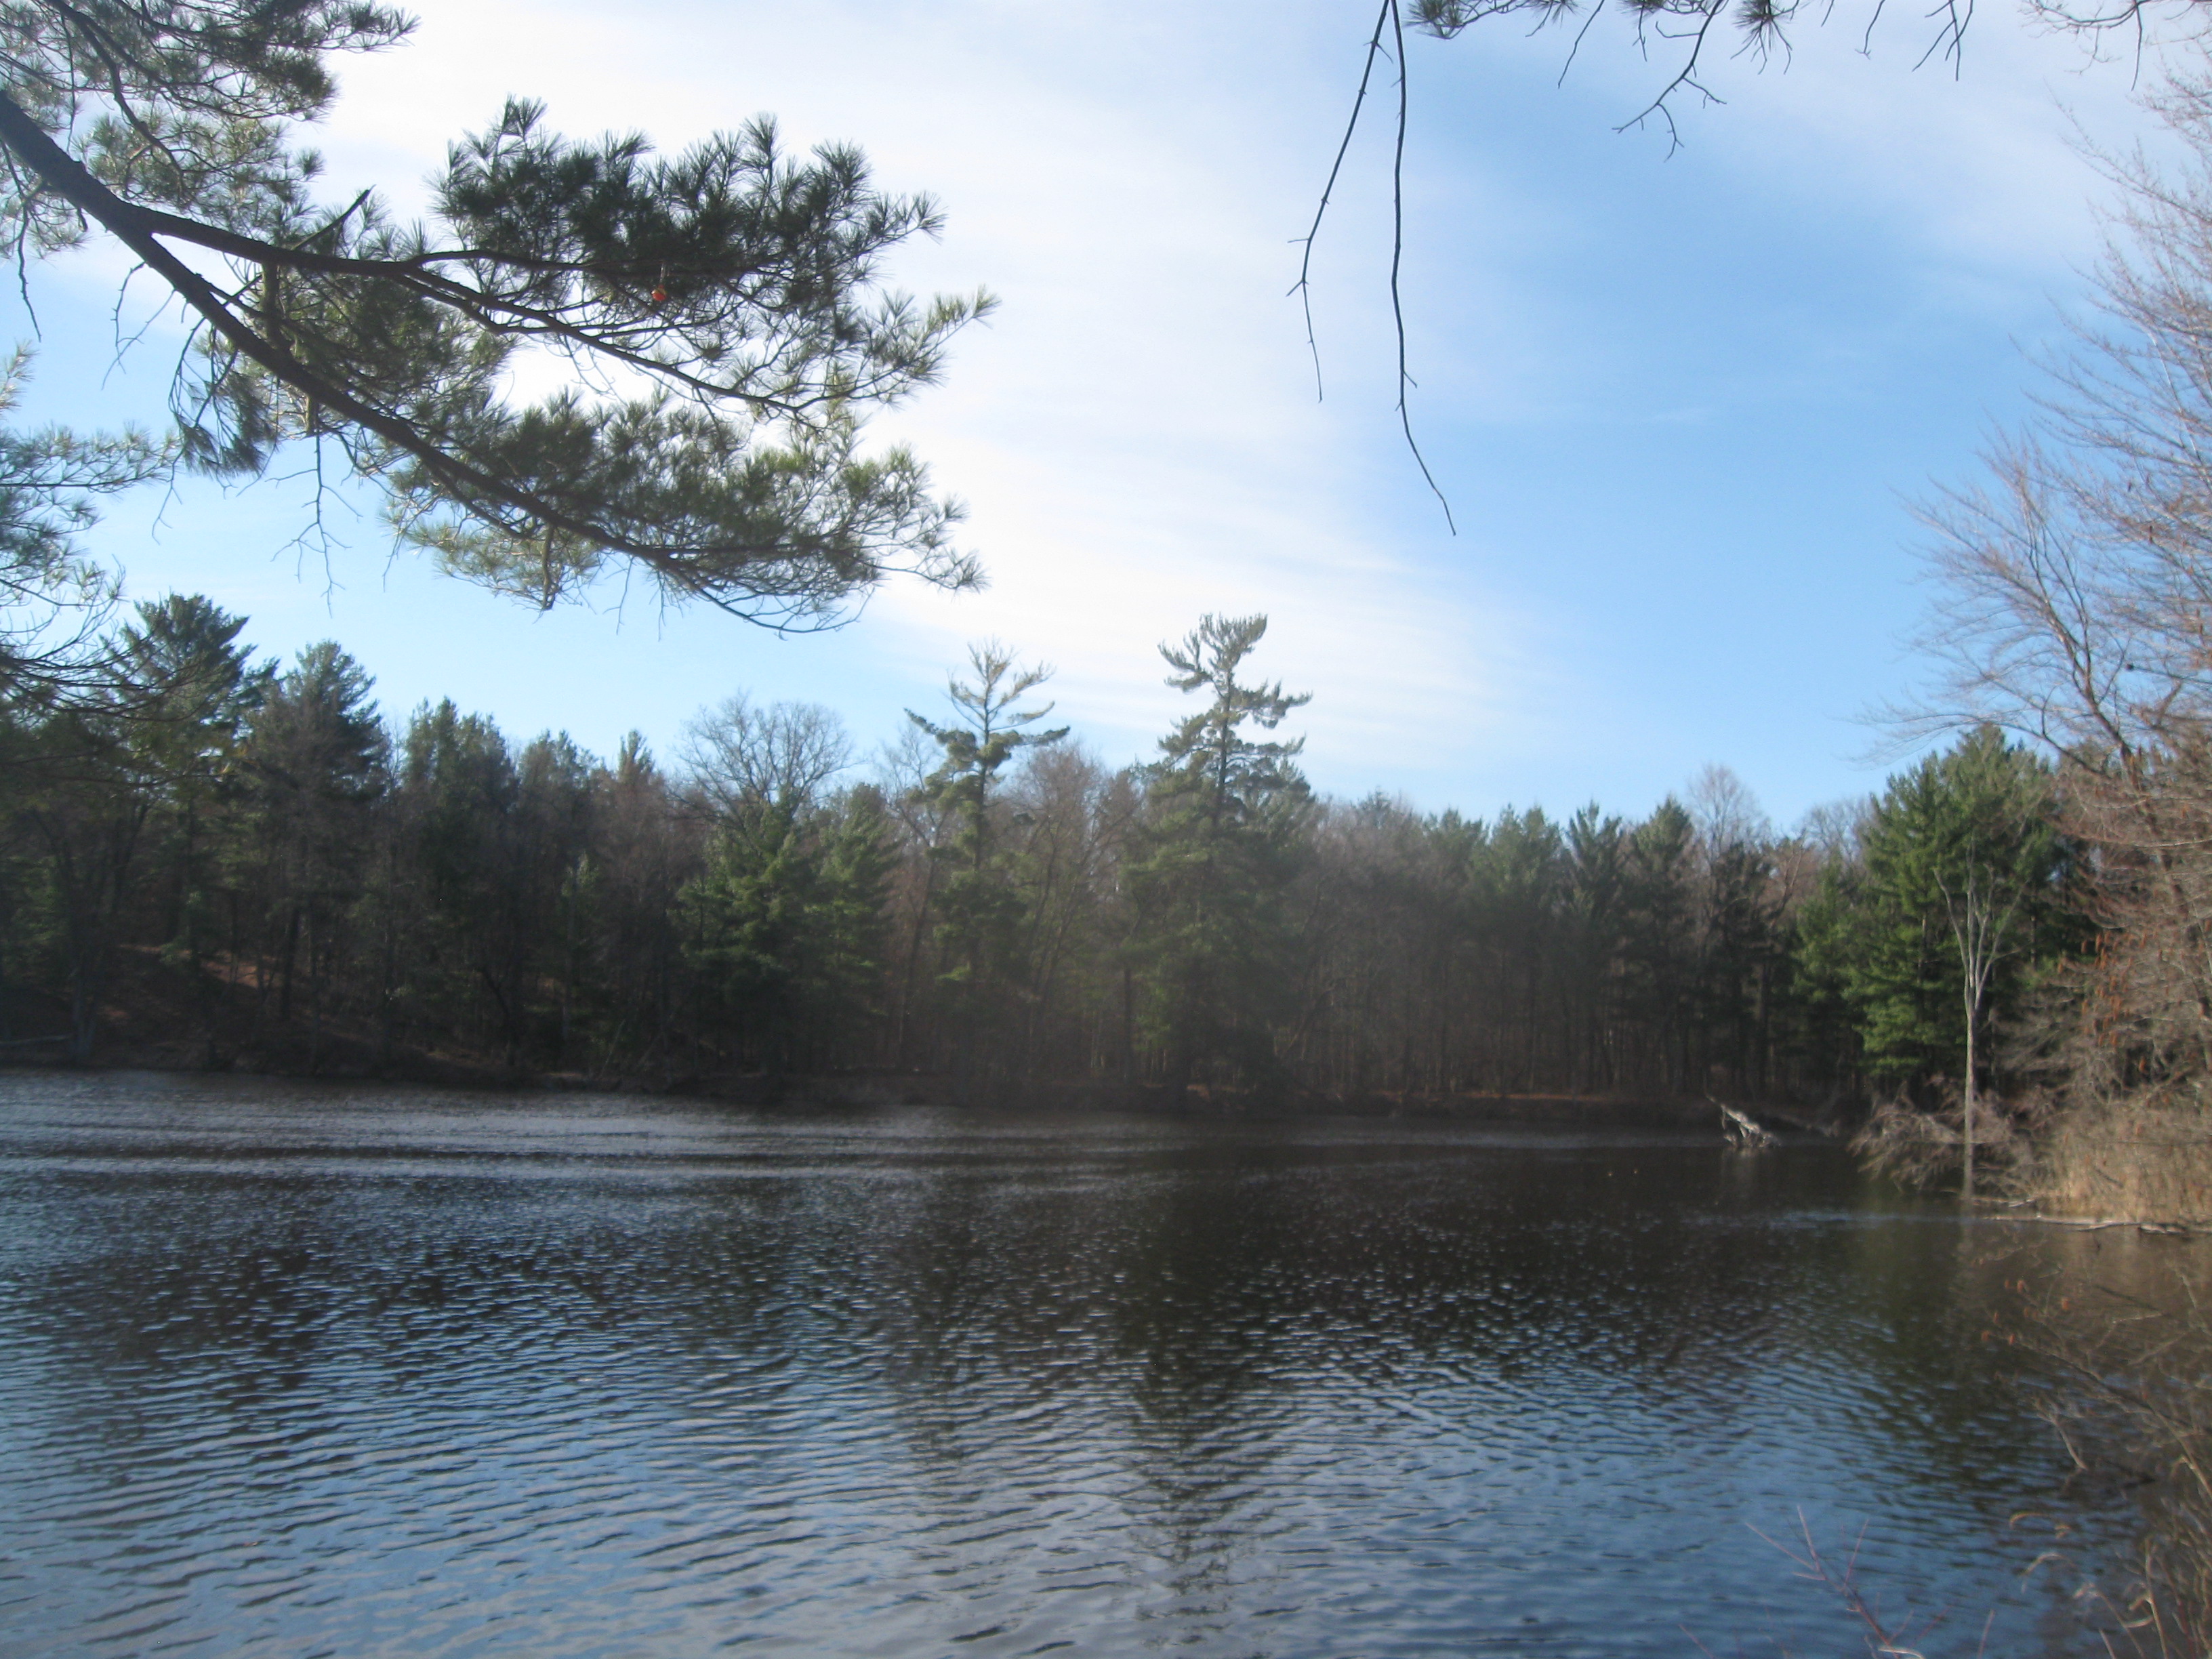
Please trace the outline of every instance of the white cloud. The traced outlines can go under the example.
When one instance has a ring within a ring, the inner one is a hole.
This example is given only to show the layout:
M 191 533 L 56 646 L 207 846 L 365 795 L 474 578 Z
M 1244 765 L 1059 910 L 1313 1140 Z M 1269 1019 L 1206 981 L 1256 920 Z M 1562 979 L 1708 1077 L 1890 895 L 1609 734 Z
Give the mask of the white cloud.
M 919 679 L 957 659 L 965 640 L 993 634 L 1060 666 L 1059 696 L 1110 740 L 1157 732 L 1171 704 L 1152 647 L 1206 610 L 1266 610 L 1276 618 L 1266 672 L 1326 687 L 1312 719 L 1389 762 L 1407 707 L 1446 703 L 1480 725 L 1514 631 L 1475 594 L 1445 596 L 1344 501 L 1366 464 L 1346 423 L 1369 422 L 1372 407 L 1313 403 L 1296 308 L 1283 294 L 1296 268 L 1285 240 L 1316 190 L 1328 145 L 1307 124 L 1297 63 L 1259 33 L 1243 41 L 1223 22 L 1195 44 L 1185 25 L 1101 7 L 963 9 L 958 27 L 941 7 L 669 8 L 651 26 L 613 25 L 603 8 L 491 3 L 428 7 L 420 37 L 400 52 L 352 68 L 329 143 L 336 190 L 432 166 L 431 137 L 485 119 L 510 87 L 547 99 L 553 124 L 569 131 L 640 123 L 668 147 L 771 107 L 793 142 L 861 141 L 887 187 L 928 186 L 950 214 L 945 246 L 901 261 L 901 275 L 920 285 L 990 286 L 1006 300 L 999 319 L 957 346 L 949 382 L 879 424 L 884 436 L 909 438 L 975 510 L 970 529 L 992 571 L 987 594 L 950 600 L 908 586 L 879 595 L 864 624 Z M 1371 343 L 1341 324 L 1334 348 L 1350 358 Z M 1242 58 L 1251 78 L 1223 85 L 1223 62 Z M 392 133 L 422 134 L 422 147 L 396 153 Z

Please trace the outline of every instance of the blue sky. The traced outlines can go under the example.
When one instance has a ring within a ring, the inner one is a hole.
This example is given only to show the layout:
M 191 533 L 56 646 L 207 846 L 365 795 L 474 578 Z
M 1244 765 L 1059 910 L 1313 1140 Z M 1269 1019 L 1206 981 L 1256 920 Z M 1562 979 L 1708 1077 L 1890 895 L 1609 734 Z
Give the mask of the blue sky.
M 943 0 L 584 5 L 561 0 L 428 0 L 410 44 L 349 67 L 324 145 L 333 197 L 377 182 L 405 208 L 453 135 L 486 125 L 510 92 L 542 97 L 563 130 L 641 129 L 668 147 L 771 111 L 794 143 L 857 142 L 887 187 L 936 193 L 949 228 L 896 271 L 914 289 L 992 288 L 1003 308 L 955 346 L 945 383 L 878 422 L 963 499 L 992 587 L 963 598 L 893 585 L 840 635 L 782 641 L 710 611 L 664 612 L 642 586 L 540 617 L 394 554 L 365 495 L 325 500 L 335 548 L 316 541 L 304 476 L 230 490 L 198 478 L 117 504 L 91 544 L 125 568 L 135 596 L 189 587 L 253 617 L 248 637 L 275 654 L 335 636 L 376 675 L 388 711 L 447 694 L 520 736 L 558 727 L 604 753 L 633 726 L 666 752 L 690 713 L 734 691 L 831 704 L 871 745 L 936 702 L 967 641 L 991 635 L 1056 667 L 1060 714 L 1109 760 L 1141 757 L 1177 711 L 1154 650 L 1208 610 L 1272 616 L 1261 667 L 1315 697 L 1304 716 L 1309 773 L 1322 788 L 1488 814 L 1508 803 L 1644 811 L 1711 762 L 1732 766 L 1785 825 L 1813 805 L 1880 785 L 1863 711 L 1911 680 L 1906 641 L 1922 610 L 1911 501 L 1972 471 L 1978 443 L 2024 410 L 2031 353 L 2056 341 L 2098 250 L 2100 180 L 2071 142 L 2134 143 L 2133 61 L 2101 64 L 1992 9 L 1976 19 L 1962 75 L 1912 67 L 1926 42 L 1916 17 L 1886 18 L 1860 54 L 1863 17 L 1802 32 L 1787 70 L 1724 58 L 1711 77 L 1725 106 L 1685 109 L 1679 150 L 1656 131 L 1614 132 L 1665 77 L 1602 17 L 1562 83 L 1566 39 L 1492 25 L 1452 43 L 1413 42 L 1406 287 L 1419 435 L 1459 521 L 1455 538 L 1404 452 L 1391 410 L 1386 123 L 1356 144 L 1316 262 L 1315 306 L 1328 397 L 1316 403 L 1302 317 L 1285 292 L 1357 77 L 1370 8 Z M 97 246 L 33 273 L 44 347 L 27 414 L 88 422 L 156 415 L 175 336 L 143 278 L 116 308 L 117 256 Z M 118 359 L 117 316 L 145 337 Z

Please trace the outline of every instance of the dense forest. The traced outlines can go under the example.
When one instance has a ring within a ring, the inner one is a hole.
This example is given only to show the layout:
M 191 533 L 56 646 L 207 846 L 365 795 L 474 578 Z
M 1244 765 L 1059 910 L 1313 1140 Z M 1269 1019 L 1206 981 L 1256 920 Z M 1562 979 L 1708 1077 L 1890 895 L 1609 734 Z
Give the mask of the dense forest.
M 422 224 L 404 235 L 377 191 L 317 204 L 318 158 L 291 145 L 337 93 L 330 62 L 399 42 L 404 15 L 318 1 L 281 15 L 191 2 L 120 24 L 44 3 L 15 15 L 0 125 L 20 261 L 111 241 L 211 333 L 180 362 L 168 434 L 0 429 L 0 1054 L 361 1073 L 448 1060 L 487 1071 L 659 1082 L 872 1070 L 1013 1085 L 1048 1080 L 1334 1102 L 1510 1093 L 1881 1105 L 1885 1156 L 1972 1170 L 1978 1144 L 2077 1197 L 2092 1177 L 2144 1213 L 2202 1212 L 2209 1182 L 2185 1168 L 2212 1064 L 2212 585 L 2211 84 L 2183 73 L 2156 98 L 2172 164 L 2112 163 L 2121 203 L 2091 322 L 2031 427 L 2000 445 L 1986 477 L 1930 511 L 1940 611 L 1915 661 L 1944 669 L 1903 714 L 1931 750 L 1877 795 L 1779 834 L 1723 770 L 1644 811 L 1505 810 L 1486 817 L 1317 797 L 1297 770 L 1297 694 L 1255 676 L 1264 619 L 1210 617 L 1163 651 L 1189 710 L 1140 764 L 1109 764 L 1049 721 L 1044 672 L 988 644 L 954 671 L 944 707 L 884 713 L 873 760 L 822 709 L 732 701 L 702 714 L 676 752 L 590 756 L 562 734 L 520 740 L 451 704 L 380 711 L 368 670 L 332 643 L 272 665 L 241 647 L 246 620 L 183 594 L 113 615 L 118 580 L 80 546 L 102 498 L 185 468 L 250 478 L 306 443 L 381 493 L 391 525 L 453 574 L 542 605 L 615 572 L 781 627 L 831 626 L 895 572 L 958 589 L 980 575 L 950 538 L 959 511 L 904 447 L 863 445 L 866 417 L 934 381 L 952 336 L 991 307 L 988 293 L 915 300 L 886 283 L 885 258 L 940 223 L 930 198 L 884 193 L 849 146 L 791 155 L 764 119 L 660 156 L 636 137 L 570 140 L 523 98 L 449 149 Z M 110 105 L 181 122 L 192 165 L 149 168 Z M 538 403 L 511 398 L 524 360 L 564 362 Z M 1449 37 L 1470 16 L 1425 5 L 1387 16 Z M 176 249 L 228 262 L 222 287 Z
M 1249 1099 L 1552 1093 L 1836 1103 L 1902 1087 L 1934 1097 L 1960 1078 L 1969 1033 L 1942 890 L 2001 877 L 2010 906 L 1984 1022 L 1994 1032 L 2067 948 L 2068 844 L 2051 825 L 2046 770 L 1986 731 L 1897 779 L 1884 798 L 1778 836 L 1733 775 L 1717 769 L 1645 815 L 1506 810 L 1487 818 L 1316 795 L 1282 727 L 1305 700 L 1254 674 L 1265 618 L 1208 618 L 1162 654 L 1189 708 L 1146 764 L 1110 767 L 1048 720 L 1044 671 L 977 646 L 933 713 L 912 712 L 872 763 L 826 709 L 736 698 L 699 715 L 669 761 L 634 737 L 603 758 L 552 732 L 520 742 L 445 702 L 387 723 L 363 667 L 328 642 L 280 668 L 240 646 L 246 622 L 197 597 L 144 604 L 110 635 L 102 689 L 59 704 L 19 697 L 0 726 L 0 1016 L 14 1052 L 94 1059 L 111 1030 L 199 1064 L 361 1071 L 421 1054 L 468 1055 L 505 1069 L 651 1079 L 881 1068 L 967 1079 L 1192 1085 Z

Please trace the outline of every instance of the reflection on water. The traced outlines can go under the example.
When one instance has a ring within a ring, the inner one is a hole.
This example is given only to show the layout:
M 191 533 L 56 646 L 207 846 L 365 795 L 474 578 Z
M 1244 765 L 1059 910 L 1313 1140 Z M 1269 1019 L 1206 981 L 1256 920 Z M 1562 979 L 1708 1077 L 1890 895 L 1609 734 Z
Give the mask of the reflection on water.
M 1235 1125 L 921 1110 L 791 1116 L 602 1098 L 496 1098 L 20 1073 L 0 1083 L 0 1652 L 694 1655 L 730 1647 L 766 1654 L 1695 1654 L 1861 1650 L 1838 1608 L 1747 1525 L 1844 1541 L 1885 1607 L 1940 1615 L 1930 1652 L 2004 1654 L 2085 1652 L 2056 1580 L 2021 1574 L 2047 1536 L 2008 1524 L 2057 1490 L 2059 1453 L 2006 1383 L 2003 1348 L 1978 1341 L 1996 1231 L 1881 1194 L 1826 1146 L 1742 1159 L 1696 1140 L 1520 1135 L 1407 1125 Z

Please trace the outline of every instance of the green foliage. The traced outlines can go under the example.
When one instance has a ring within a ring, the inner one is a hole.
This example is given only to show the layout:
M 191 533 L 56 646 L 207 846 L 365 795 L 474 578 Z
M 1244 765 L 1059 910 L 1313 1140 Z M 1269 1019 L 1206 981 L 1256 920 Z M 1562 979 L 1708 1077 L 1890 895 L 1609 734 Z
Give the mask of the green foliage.
M 811 811 L 794 802 L 764 800 L 726 821 L 708 853 L 706 868 L 678 895 L 686 959 L 698 969 L 715 1019 L 738 1031 L 746 1052 L 775 1073 L 835 1053 L 839 1039 L 878 1012 L 878 993 L 884 965 L 884 901 L 892 856 L 880 795 L 859 788 L 829 807 Z
M 319 1019 L 332 972 L 349 955 L 375 871 L 368 854 L 378 843 L 376 811 L 389 788 L 390 741 L 369 696 L 374 684 L 359 665 L 332 641 L 322 641 L 303 650 L 295 665 L 270 685 L 248 723 L 238 813 L 229 828 L 230 914 L 253 904 L 284 918 L 285 962 L 279 1012 L 288 1012 L 302 953 L 309 1005 Z
M 246 761 L 265 815 L 289 836 L 325 842 L 315 852 L 316 862 L 328 862 L 342 854 L 343 846 L 331 843 L 326 817 L 377 799 L 386 787 L 390 742 L 371 699 L 374 681 L 354 659 L 331 641 L 307 647 L 295 665 L 271 684 L 250 720 Z
M 1021 708 L 1024 699 L 1051 677 L 1048 666 L 1021 667 L 1001 645 L 988 641 L 969 647 L 970 681 L 950 680 L 946 693 L 957 718 L 942 726 L 908 710 L 909 722 L 940 746 L 941 757 L 921 787 L 926 798 L 948 813 L 954 827 L 951 840 L 930 850 L 943 866 L 943 878 L 934 885 L 942 982 L 959 1026 L 958 1063 L 968 1066 L 983 1028 L 1000 1015 L 1003 988 L 1020 975 L 1019 956 L 1028 906 L 1014 879 L 1002 846 L 995 793 L 1006 765 L 1021 753 L 1061 742 L 1068 728 L 1032 729 L 1052 711 L 1052 703 Z
M 1310 695 L 1285 696 L 1279 683 L 1245 683 L 1237 674 L 1267 631 L 1263 615 L 1232 619 L 1209 615 L 1178 645 L 1160 647 L 1176 690 L 1206 692 L 1208 700 L 1159 742 L 1163 757 L 1149 770 L 1146 811 L 1136 833 L 1127 877 L 1140 921 L 1133 946 L 1149 979 L 1146 1026 L 1165 1049 L 1170 1079 L 1186 1081 L 1200 1069 L 1224 1066 L 1241 1079 L 1272 1080 L 1276 1067 L 1270 1023 L 1282 1012 L 1290 982 L 1285 899 L 1297 870 L 1308 789 L 1293 762 L 1304 742 L 1261 741 L 1247 730 L 1273 731 Z
M 27 432 L 0 427 L 0 697 L 50 702 L 95 681 L 101 664 L 90 641 L 112 612 L 114 582 L 78 554 L 76 537 L 94 520 L 94 501 L 154 476 L 167 459 L 163 449 L 139 434 L 88 439 L 57 428 Z M 0 383 L 0 418 L 14 410 L 27 370 L 28 353 L 19 348 Z
M 138 619 L 119 629 L 118 667 L 114 691 L 116 720 L 129 761 L 183 811 L 228 778 L 247 722 L 268 694 L 276 675 L 272 665 L 254 666 L 236 642 L 247 619 L 224 612 L 202 596 L 173 595 L 137 606 Z
M 218 868 L 206 836 L 208 819 L 234 781 L 236 755 L 246 721 L 268 690 L 271 671 L 253 666 L 235 642 L 245 624 L 200 597 L 173 596 L 142 605 L 100 652 L 104 665 L 93 695 L 57 704 L 42 696 L 20 700 L 10 711 L 15 817 L 43 856 L 42 885 L 51 896 L 71 1015 L 73 1050 L 82 1058 L 89 1054 L 137 867 L 149 857 L 161 867 L 159 945 L 196 963 Z
M 952 719 L 910 719 L 894 782 L 833 788 L 853 746 L 828 710 L 731 698 L 694 721 L 672 773 L 634 735 L 604 764 L 557 733 L 520 742 L 448 702 L 423 706 L 389 736 L 361 666 L 325 642 L 274 677 L 240 648 L 240 623 L 203 600 L 177 599 L 143 611 L 97 647 L 130 673 L 97 702 L 0 699 L 0 1012 L 139 1043 L 157 989 L 163 1040 L 196 1061 L 376 1068 L 411 1048 L 506 1065 L 656 1075 L 896 1065 L 1009 1081 L 1081 1078 L 1333 1094 L 1579 1091 L 1736 1096 L 1856 1086 L 1856 1042 L 1811 1007 L 1791 962 L 1816 854 L 1707 792 L 1632 821 L 1589 808 L 1560 823 L 1535 810 L 1426 815 L 1383 796 L 1346 805 L 1314 799 L 1279 726 L 1305 700 L 1249 677 L 1261 620 L 1210 617 L 1164 654 L 1193 703 L 1148 767 L 1107 768 L 1048 725 L 1042 672 L 981 646 L 951 687 Z
M 936 378 L 949 336 L 989 307 L 985 295 L 918 303 L 880 283 L 883 257 L 939 222 L 929 199 L 877 191 L 857 150 L 830 145 L 804 161 L 784 155 L 766 118 L 662 159 L 635 134 L 580 143 L 546 131 L 538 105 L 512 100 L 490 128 L 452 146 L 428 226 L 395 222 L 373 191 L 341 205 L 316 198 L 319 160 L 293 132 L 330 104 L 332 55 L 392 46 L 410 27 L 402 13 L 353 0 L 14 0 L 0 7 L 0 210 L 20 258 L 72 246 L 96 228 L 173 290 L 193 323 L 195 346 L 172 395 L 186 459 L 213 471 L 260 472 L 289 439 L 332 441 L 357 474 L 382 484 L 396 527 L 460 574 L 547 605 L 615 556 L 644 569 L 671 598 L 696 598 L 778 627 L 827 626 L 851 598 L 897 569 L 955 587 L 977 577 L 948 538 L 958 514 L 903 448 L 862 453 L 862 418 Z M 26 440 L 0 458 L 0 529 L 9 489 L 37 494 L 54 458 Z M 515 396 L 516 374 L 550 367 L 559 383 L 534 402 Z M 99 469 L 77 465 L 73 489 L 98 488 Z
M 1891 781 L 1862 827 L 1856 862 L 1831 861 L 1804 918 L 1800 957 L 1814 994 L 1839 1000 L 1850 1011 L 1870 1073 L 1901 1083 L 1963 1076 L 1967 1047 L 1967 970 L 1957 927 L 1970 895 L 1993 896 L 2008 928 L 1988 988 L 1986 1006 L 2000 1022 L 2014 1014 L 2039 973 L 2080 940 L 2080 921 L 2067 899 L 2073 848 L 2056 826 L 2050 770 L 1986 726 Z
M 210 817 L 240 782 L 238 763 L 248 722 L 267 696 L 276 672 L 271 665 L 255 666 L 236 642 L 246 620 L 224 612 L 200 596 L 173 596 L 137 607 L 140 619 L 120 629 L 115 722 L 123 761 L 138 775 L 149 809 L 147 851 L 168 878 L 163 948 L 173 958 L 197 966 L 207 945 L 222 862 L 210 839 Z

